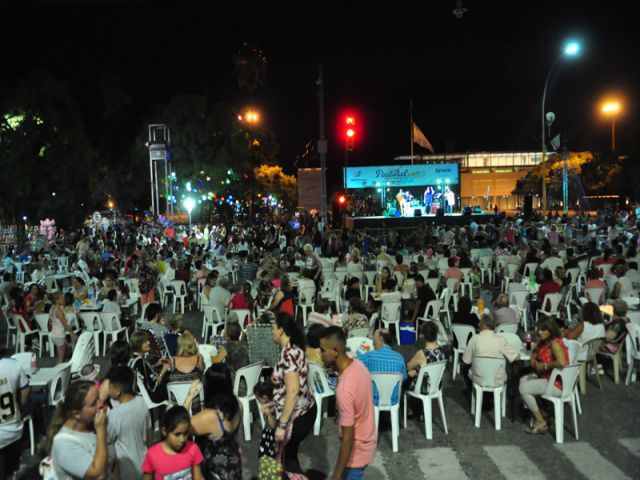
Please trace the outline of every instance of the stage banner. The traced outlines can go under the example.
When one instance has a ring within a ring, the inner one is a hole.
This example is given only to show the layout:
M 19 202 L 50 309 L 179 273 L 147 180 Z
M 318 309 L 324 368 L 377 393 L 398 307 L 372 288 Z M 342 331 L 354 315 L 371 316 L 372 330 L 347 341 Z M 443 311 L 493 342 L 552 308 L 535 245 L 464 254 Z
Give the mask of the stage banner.
M 446 164 L 432 164 L 358 167 L 345 167 L 344 172 L 344 184 L 345 188 L 357 189 L 362 188 L 375 188 L 384 186 L 391 187 L 406 187 L 445 184 L 455 185 L 459 183 L 459 166 L 456 162 Z

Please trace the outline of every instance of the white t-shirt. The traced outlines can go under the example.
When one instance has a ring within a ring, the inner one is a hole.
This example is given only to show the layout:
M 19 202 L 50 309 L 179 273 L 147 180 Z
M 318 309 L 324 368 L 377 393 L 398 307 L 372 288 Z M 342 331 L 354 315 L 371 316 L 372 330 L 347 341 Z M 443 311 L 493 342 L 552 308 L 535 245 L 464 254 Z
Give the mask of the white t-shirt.
M 23 422 L 20 412 L 20 391 L 29 385 L 28 379 L 24 371 L 20 365 L 15 359 L 9 358 L 0 358 L 0 450 L 19 440 L 22 436 L 23 428 Z
M 605 337 L 605 330 L 603 324 L 598 324 L 594 325 L 589 322 L 585 321 L 582 334 L 578 337 L 578 341 L 583 345 L 577 359 L 579 361 L 585 361 L 587 354 L 587 350 L 584 346 L 585 343 L 596 338 Z

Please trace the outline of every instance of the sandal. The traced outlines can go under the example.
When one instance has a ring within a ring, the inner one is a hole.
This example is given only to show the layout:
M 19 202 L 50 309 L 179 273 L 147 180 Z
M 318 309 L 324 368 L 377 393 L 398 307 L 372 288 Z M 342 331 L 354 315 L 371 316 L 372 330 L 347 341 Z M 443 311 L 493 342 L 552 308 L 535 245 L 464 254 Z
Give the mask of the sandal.
M 526 427 L 525 432 L 531 435 L 541 435 L 547 433 L 549 429 L 549 427 L 546 423 L 544 426 L 538 427 L 533 427 L 527 428 Z

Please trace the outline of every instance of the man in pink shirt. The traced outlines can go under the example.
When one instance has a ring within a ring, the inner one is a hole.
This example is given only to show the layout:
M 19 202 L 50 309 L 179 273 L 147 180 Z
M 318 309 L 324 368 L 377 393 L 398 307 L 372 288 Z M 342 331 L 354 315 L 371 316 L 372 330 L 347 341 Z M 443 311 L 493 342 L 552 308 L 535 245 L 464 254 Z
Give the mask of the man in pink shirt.
M 321 354 L 325 365 L 334 367 L 339 373 L 339 379 L 336 396 L 341 434 L 340 450 L 338 459 L 333 473 L 329 480 L 357 480 L 362 479 L 366 466 L 373 462 L 375 455 L 377 440 L 377 430 L 375 422 L 372 383 L 371 375 L 363 363 L 346 355 L 346 335 L 340 327 L 334 326 L 326 329 L 322 334 L 320 341 Z

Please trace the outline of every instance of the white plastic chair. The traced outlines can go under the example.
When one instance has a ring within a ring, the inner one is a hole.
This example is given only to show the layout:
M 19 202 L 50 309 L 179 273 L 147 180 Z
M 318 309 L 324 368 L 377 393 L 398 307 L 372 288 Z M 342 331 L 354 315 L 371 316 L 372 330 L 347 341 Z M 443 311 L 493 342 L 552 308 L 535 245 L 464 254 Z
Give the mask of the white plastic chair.
M 58 369 L 53 378 L 50 385 L 48 395 L 49 395 L 48 400 L 50 406 L 56 406 L 63 399 L 71 378 L 71 362 L 58 364 Z
M 422 400 L 425 426 L 425 434 L 427 439 L 431 440 L 433 436 L 432 429 L 432 400 L 437 399 L 439 405 L 444 432 L 448 435 L 448 430 L 447 426 L 442 393 L 442 380 L 447 361 L 442 361 L 425 365 L 420 368 L 415 386 L 413 390 L 406 391 L 404 395 L 404 428 L 407 429 L 407 396 Z M 422 385 L 428 379 L 429 383 L 429 390 L 427 394 L 420 394 Z
M 8 313 L 8 304 L 2 306 L 3 316 L 6 320 L 7 327 L 5 347 L 8 348 L 10 341 L 17 345 L 17 332 L 18 330 L 17 323 L 12 315 Z
M 482 256 L 478 258 L 478 263 L 480 268 L 481 278 L 481 283 L 484 284 L 485 272 L 487 275 L 488 279 L 491 284 L 494 282 L 492 265 L 493 261 L 493 257 L 489 256 Z
M 188 395 L 191 386 L 193 382 L 171 382 L 167 384 L 168 397 L 170 403 L 181 406 L 183 405 Z M 203 389 L 200 387 L 199 397 L 202 404 L 204 398 Z M 190 414 L 191 416 L 191 409 L 188 409 Z
M 515 291 L 510 294 L 510 307 L 515 308 L 517 312 L 519 312 L 520 317 L 519 319 L 522 325 L 525 332 L 529 331 L 528 330 L 527 303 L 529 296 L 529 291 Z
M 517 332 L 518 326 L 517 322 L 512 324 L 500 324 L 497 326 L 495 331 L 498 333 L 511 333 L 516 334 Z
M 536 312 L 536 323 L 538 320 L 539 314 L 542 314 L 548 317 L 557 316 L 559 315 L 560 304 L 562 300 L 562 294 L 558 293 L 549 293 L 544 296 L 542 303 L 542 308 L 539 308 Z
M 26 338 L 30 336 L 35 336 L 39 335 L 39 331 L 31 329 L 24 318 L 18 314 L 10 314 L 13 320 L 18 327 L 17 332 L 16 353 L 24 352 L 26 347 L 25 346 Z M 42 353 L 42 345 L 41 343 L 38 349 L 40 356 Z
M 145 386 L 143 377 L 138 373 L 136 374 L 137 380 L 137 387 L 138 391 L 142 396 L 146 406 L 150 413 L 152 420 L 154 431 L 158 429 L 159 425 L 159 415 L 154 415 L 154 412 L 158 412 L 158 409 L 163 406 L 168 406 L 169 403 L 166 400 L 158 403 L 153 402 L 148 393 Z
M 521 352 L 523 349 L 523 344 L 520 338 L 517 334 L 508 332 L 498 332 L 496 334 L 504 338 L 511 347 L 517 352 Z
M 400 323 L 401 303 L 391 303 L 383 302 L 381 310 L 381 321 L 385 329 L 389 329 L 390 326 L 393 325 L 395 330 L 396 336 L 397 344 L 400 345 Z
M 203 312 L 202 331 L 201 335 L 205 343 L 209 337 L 209 330 L 211 330 L 211 335 L 217 334 L 218 329 L 224 327 L 224 322 L 217 308 L 211 305 L 202 305 Z
M 456 376 L 460 369 L 459 361 L 467 346 L 469 339 L 476 334 L 475 328 L 473 326 L 461 324 L 452 324 L 452 331 L 457 342 L 458 346 L 457 348 L 453 348 L 453 361 L 452 378 L 454 381 Z
M 635 362 L 640 360 L 640 325 L 633 323 L 629 323 L 626 325 L 628 334 L 625 340 L 625 344 L 627 355 L 628 368 L 625 380 L 625 385 L 628 387 L 636 370 Z
M 103 327 L 103 355 L 107 356 L 107 345 L 117 341 L 119 335 L 124 333 L 128 344 L 129 340 L 129 333 L 127 328 L 122 326 L 119 317 L 117 313 L 101 313 L 100 316 Z
M 424 275 L 425 284 L 429 285 L 433 292 L 437 295 L 438 289 L 440 285 L 440 278 L 428 278 Z
M 250 408 L 250 401 L 255 401 L 259 410 L 260 406 L 253 392 L 255 386 L 259 381 L 262 368 L 262 362 L 258 362 L 238 369 L 235 374 L 234 385 L 234 393 L 243 407 L 243 421 L 244 437 L 245 441 L 251 441 L 251 428 L 252 416 Z M 245 381 L 247 389 L 245 396 L 239 396 L 240 383 L 243 377 Z M 262 415 L 259 416 L 264 428 L 264 419 Z
M 79 373 L 84 366 L 93 362 L 94 351 L 93 334 L 90 332 L 85 331 L 80 334 L 73 350 L 70 362 L 70 373 L 72 377 L 79 374 Z
M 600 277 L 605 277 L 609 275 L 613 266 L 612 264 L 608 263 L 604 263 L 597 266 L 597 267 L 601 274 Z
M 11 358 L 15 359 L 24 371 L 28 374 L 31 370 L 33 365 L 35 365 L 37 357 L 34 352 L 22 352 L 11 355 Z
M 325 373 L 321 367 L 313 363 L 309 363 L 309 370 L 308 377 L 310 385 L 317 407 L 317 412 L 314 424 L 314 436 L 320 436 L 321 422 L 323 414 L 323 399 L 335 396 L 335 392 L 330 387 L 326 377 Z
M 398 452 L 399 425 L 401 384 L 403 380 L 402 374 L 398 373 L 372 373 L 372 380 L 376 387 L 378 392 L 378 405 L 374 407 L 375 414 L 376 428 L 379 424 L 379 415 L 381 411 L 387 411 L 391 414 L 392 436 L 392 446 L 393 452 Z M 397 389 L 398 393 L 398 398 L 396 404 L 392 403 L 392 398 L 393 392 Z
M 307 325 L 307 311 L 312 312 L 314 308 L 315 287 L 305 287 L 300 290 L 297 301 L 296 306 L 296 316 L 297 314 L 298 308 L 302 309 L 303 320 L 303 324 L 306 329 Z
M 456 311 L 457 313 L 459 296 L 460 286 L 460 281 L 456 278 L 449 278 L 446 282 L 446 289 L 448 293 L 447 298 L 445 304 L 448 305 L 450 299 L 452 298 L 454 302 L 454 311 Z
M 35 314 L 35 318 L 38 329 L 40 346 L 42 353 L 44 350 L 44 346 L 46 345 L 51 357 L 55 356 L 54 355 L 54 347 L 51 335 L 51 331 L 49 327 L 49 314 Z
M 569 402 L 572 412 L 575 436 L 577 441 L 579 438 L 576 409 L 576 397 L 574 393 L 578 380 L 580 365 L 575 364 L 566 366 L 561 369 L 554 368 L 549 379 L 545 392 L 541 397 L 553 403 L 554 408 L 556 439 L 556 443 L 563 443 L 564 439 L 564 404 Z M 553 388 L 555 380 L 559 375 L 562 380 L 562 391 L 560 397 L 553 395 Z
M 504 378 L 505 382 L 496 386 L 496 377 L 499 370 L 505 372 L 506 362 L 505 358 L 498 358 L 474 356 L 472 359 L 472 370 L 479 370 L 482 380 L 482 384 L 475 383 L 477 379 L 473 378 L 473 384 L 471 404 L 471 413 L 475 415 L 475 427 L 480 428 L 483 397 L 483 392 L 492 392 L 494 396 L 494 407 L 495 427 L 496 431 L 501 429 L 501 417 L 506 415 L 506 373 L 504 373 Z
M 428 321 L 433 320 L 439 321 L 440 317 L 440 312 L 442 308 L 442 300 L 436 299 L 428 302 L 424 312 L 424 317 L 418 317 L 416 320 L 416 332 L 420 332 L 420 322 Z
M 600 391 L 603 388 L 598 369 L 597 354 L 604 343 L 605 338 L 596 338 L 586 342 L 582 345 L 582 349 L 587 351 L 586 360 L 579 362 L 580 366 L 579 383 L 580 381 L 580 391 L 582 395 L 586 394 L 586 380 L 589 368 L 590 365 L 596 377 Z
M 515 279 L 518 269 L 518 264 L 507 264 L 504 273 L 501 284 L 501 291 L 507 294 L 507 290 L 510 283 L 515 281 Z
M 535 262 L 526 263 L 523 271 L 523 276 L 524 278 L 528 278 L 532 275 L 530 274 L 535 274 L 535 272 L 538 267 L 539 263 Z
M 135 278 L 130 278 L 126 280 L 125 281 L 125 285 L 126 285 L 128 289 L 130 294 L 138 294 L 140 293 L 139 288 L 139 279 Z
M 102 332 L 103 327 L 99 312 L 80 312 L 80 317 L 82 320 L 86 331 L 91 332 L 93 336 L 94 346 L 94 350 L 97 355 L 100 355 L 100 335 Z
M 592 288 L 588 288 L 584 290 L 586 301 L 595 303 L 598 305 L 604 304 L 605 296 L 605 289 L 601 287 L 596 287 Z
M 245 331 L 247 325 L 250 323 L 251 311 L 247 309 L 232 309 L 228 312 L 230 316 L 233 312 L 237 315 L 239 324 L 243 331 Z
M 186 300 L 187 298 L 187 290 L 185 282 L 181 280 L 174 280 L 169 283 L 173 293 L 173 312 L 175 315 L 177 308 L 177 304 L 179 301 L 180 305 L 181 313 L 184 314 Z

